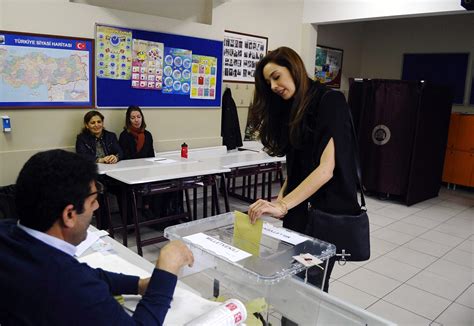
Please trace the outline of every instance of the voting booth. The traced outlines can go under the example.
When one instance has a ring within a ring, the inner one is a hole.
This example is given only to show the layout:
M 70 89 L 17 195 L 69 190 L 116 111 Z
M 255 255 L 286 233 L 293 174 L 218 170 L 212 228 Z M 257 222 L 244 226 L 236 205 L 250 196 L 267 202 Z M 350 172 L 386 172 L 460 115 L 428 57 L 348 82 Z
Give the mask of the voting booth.
M 304 281 L 305 272 L 308 267 L 298 261 L 298 257 L 310 257 L 318 265 L 311 267 L 321 270 L 321 285 L 324 278 L 328 259 L 335 254 L 336 246 L 278 226 L 279 221 L 272 218 L 262 218 L 260 238 L 245 239 L 249 230 L 241 229 L 234 223 L 241 212 L 223 214 L 165 228 L 165 238 L 183 240 L 193 251 L 195 262 L 193 268 L 184 270 L 184 274 L 179 277 L 180 281 L 196 291 L 203 298 L 222 301 L 235 298 L 246 304 L 247 312 L 247 324 L 259 324 L 258 320 L 264 324 L 274 323 L 283 317 L 300 325 L 313 325 L 320 323 L 385 325 L 390 323 L 357 307 L 348 305 L 326 294 L 316 287 Z

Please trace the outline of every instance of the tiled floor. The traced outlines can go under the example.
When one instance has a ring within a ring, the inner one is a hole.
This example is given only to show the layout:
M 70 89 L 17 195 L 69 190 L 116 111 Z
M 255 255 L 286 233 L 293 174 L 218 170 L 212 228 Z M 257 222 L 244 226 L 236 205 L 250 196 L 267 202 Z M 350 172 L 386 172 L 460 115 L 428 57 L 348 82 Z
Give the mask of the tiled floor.
M 336 265 L 332 275 L 329 293 L 401 325 L 474 325 L 474 265 L 474 192 L 462 190 L 451 191 L 443 187 L 438 197 L 408 207 L 399 203 L 386 200 L 379 200 L 372 197 L 366 198 L 371 226 L 371 239 L 372 255 L 369 261 L 357 263 L 349 263 L 344 266 Z M 144 257 L 154 262 L 158 255 L 161 244 L 144 247 Z M 231 209 L 246 211 L 249 205 L 231 198 Z M 133 237 L 129 237 L 130 248 L 136 250 Z
M 367 201 L 371 226 L 372 257 L 368 262 L 349 263 L 345 266 L 336 265 L 329 293 L 355 304 L 401 325 L 474 325 L 474 288 L 473 284 L 474 272 L 474 193 L 461 190 L 454 191 L 442 188 L 439 197 L 408 207 L 395 202 L 378 200 L 371 197 Z

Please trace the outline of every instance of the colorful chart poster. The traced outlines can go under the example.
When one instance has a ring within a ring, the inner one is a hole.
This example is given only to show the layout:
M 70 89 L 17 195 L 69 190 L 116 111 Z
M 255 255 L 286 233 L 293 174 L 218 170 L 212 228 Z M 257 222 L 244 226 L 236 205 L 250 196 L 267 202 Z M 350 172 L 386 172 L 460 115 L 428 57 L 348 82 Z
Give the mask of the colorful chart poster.
M 105 26 L 97 26 L 96 33 L 96 73 L 98 78 L 103 78 L 127 80 L 131 78 L 132 50 L 132 32 L 129 30 Z
M 208 56 L 197 55 L 192 55 L 191 92 L 190 97 L 194 99 L 215 99 L 216 93 L 216 85 L 217 63 L 217 58 Z
M 166 94 L 189 95 L 190 93 L 191 72 L 192 60 L 192 51 L 184 49 L 172 48 L 165 47 L 165 51 L 163 71 L 163 87 L 162 92 Z
M 164 44 L 162 43 L 136 39 L 133 39 L 133 46 L 132 77 L 132 88 L 147 89 L 162 90 L 163 65 L 163 58 Z

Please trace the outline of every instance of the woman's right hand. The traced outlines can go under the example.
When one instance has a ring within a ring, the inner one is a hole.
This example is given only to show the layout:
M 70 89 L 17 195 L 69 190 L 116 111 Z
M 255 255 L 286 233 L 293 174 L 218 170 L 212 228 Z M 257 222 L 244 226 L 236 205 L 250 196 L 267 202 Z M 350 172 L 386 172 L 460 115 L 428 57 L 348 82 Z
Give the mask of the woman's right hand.
M 279 202 L 274 202 L 274 203 L 261 199 L 249 206 L 248 214 L 250 218 L 251 223 L 254 224 L 256 220 L 265 214 L 270 215 L 279 219 L 283 217 L 286 213 L 284 209 Z

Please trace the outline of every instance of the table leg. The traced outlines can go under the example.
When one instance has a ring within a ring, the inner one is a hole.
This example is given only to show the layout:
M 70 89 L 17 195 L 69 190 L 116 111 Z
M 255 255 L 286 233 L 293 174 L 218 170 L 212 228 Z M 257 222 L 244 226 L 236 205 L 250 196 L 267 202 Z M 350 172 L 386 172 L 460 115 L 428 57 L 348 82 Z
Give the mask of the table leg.
M 120 216 L 121 214 L 122 226 L 122 239 L 123 245 L 127 247 L 128 239 L 127 229 L 128 221 L 128 216 L 127 195 L 127 188 L 124 184 L 121 187 L 121 204 L 120 202 L 121 209 Z
M 135 226 L 136 243 L 137 247 L 137 251 L 140 256 L 143 256 L 141 241 L 141 237 L 140 232 L 138 220 L 137 203 L 136 193 L 133 189 L 131 193 L 132 197 L 132 201 L 131 199 L 132 207 L 132 215 Z
M 189 217 L 190 221 L 191 220 L 193 219 L 193 215 L 191 211 L 190 199 L 189 194 L 189 190 L 187 189 L 184 190 L 185 195 L 186 205 L 187 213 Z
M 229 212 L 230 210 L 228 198 L 228 193 L 226 184 L 226 178 L 225 174 L 222 174 L 221 177 L 221 182 L 223 182 L 224 184 L 223 188 L 224 190 L 224 194 L 223 192 L 225 207 L 226 212 Z
M 207 186 L 204 186 L 203 189 L 203 218 L 207 217 Z
M 197 220 L 197 189 L 195 186 L 193 189 L 193 220 Z
M 271 194 L 272 190 L 271 192 L 272 184 L 272 172 L 270 172 L 272 171 L 268 172 L 268 186 L 267 184 L 268 190 L 268 198 L 267 200 L 271 202 L 272 198 Z

